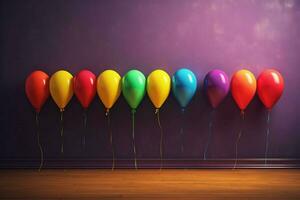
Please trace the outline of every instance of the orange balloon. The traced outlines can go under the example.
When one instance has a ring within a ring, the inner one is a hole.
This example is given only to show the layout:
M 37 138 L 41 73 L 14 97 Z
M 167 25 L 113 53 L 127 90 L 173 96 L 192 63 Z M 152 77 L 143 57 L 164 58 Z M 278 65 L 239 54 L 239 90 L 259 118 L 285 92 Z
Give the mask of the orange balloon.
M 245 110 L 248 105 L 253 98 L 255 94 L 257 85 L 256 86 L 256 81 L 255 77 L 252 72 L 244 69 L 236 72 L 233 76 L 231 80 L 231 91 L 233 98 L 238 106 L 242 111 Z

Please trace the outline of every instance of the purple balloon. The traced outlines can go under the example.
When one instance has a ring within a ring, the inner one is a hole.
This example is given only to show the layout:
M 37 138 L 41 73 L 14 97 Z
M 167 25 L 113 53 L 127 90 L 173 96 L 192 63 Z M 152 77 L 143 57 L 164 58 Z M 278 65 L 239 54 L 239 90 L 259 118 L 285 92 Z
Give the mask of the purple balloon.
M 204 89 L 209 101 L 213 108 L 217 108 L 217 107 L 224 99 L 227 95 L 229 91 L 230 85 L 228 77 L 225 72 L 221 70 L 216 69 L 211 71 L 205 76 L 204 83 Z

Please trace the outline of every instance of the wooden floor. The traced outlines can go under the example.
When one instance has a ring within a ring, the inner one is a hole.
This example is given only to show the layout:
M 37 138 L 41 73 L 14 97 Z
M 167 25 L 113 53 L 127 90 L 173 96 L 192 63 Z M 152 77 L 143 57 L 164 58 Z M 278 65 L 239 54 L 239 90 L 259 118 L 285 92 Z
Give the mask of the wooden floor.
M 273 199 L 300 199 L 300 170 L 267 169 L 239 170 L 170 170 L 165 169 L 161 170 L 117 170 L 113 171 L 109 170 L 42 170 L 41 172 L 30 170 L 0 170 L 0 198 L 3 199 L 155 199 L 203 199 L 207 200 L 218 199 Z

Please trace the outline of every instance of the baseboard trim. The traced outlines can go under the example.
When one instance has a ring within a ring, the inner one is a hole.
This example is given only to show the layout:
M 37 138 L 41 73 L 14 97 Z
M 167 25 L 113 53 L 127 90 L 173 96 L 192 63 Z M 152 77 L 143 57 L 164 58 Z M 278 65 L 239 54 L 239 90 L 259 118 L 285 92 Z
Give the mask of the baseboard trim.
M 175 169 L 194 169 L 207 168 L 218 169 L 226 168 L 226 169 L 234 167 L 235 159 L 216 159 L 212 160 L 210 159 L 206 160 L 186 159 L 165 159 L 163 161 L 162 168 Z M 50 169 L 110 169 L 112 165 L 112 159 L 66 159 L 62 160 L 56 159 L 49 159 L 45 160 L 43 168 Z M 236 168 L 300 168 L 300 159 L 283 159 L 277 158 L 268 159 L 266 165 L 264 159 L 239 159 L 237 163 Z M 32 159 L 0 159 L 0 169 L 33 169 L 38 167 L 40 163 L 40 160 Z M 160 168 L 160 159 L 137 159 L 138 168 L 149 169 Z M 134 168 L 134 160 L 122 159 L 115 160 L 116 168 L 123 169 L 129 169 Z

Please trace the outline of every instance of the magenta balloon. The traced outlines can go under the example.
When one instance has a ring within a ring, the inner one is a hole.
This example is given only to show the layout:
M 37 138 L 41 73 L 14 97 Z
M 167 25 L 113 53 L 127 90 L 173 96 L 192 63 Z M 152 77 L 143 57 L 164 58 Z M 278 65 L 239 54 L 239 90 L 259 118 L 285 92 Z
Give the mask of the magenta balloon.
M 221 70 L 216 69 L 211 71 L 205 76 L 204 83 L 204 90 L 212 107 L 215 108 L 219 107 L 218 106 L 224 99 L 227 95 L 229 91 L 230 87 L 230 85 L 228 77 L 225 72 Z

